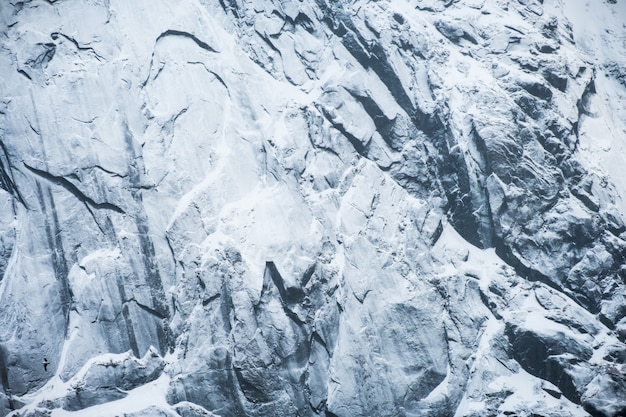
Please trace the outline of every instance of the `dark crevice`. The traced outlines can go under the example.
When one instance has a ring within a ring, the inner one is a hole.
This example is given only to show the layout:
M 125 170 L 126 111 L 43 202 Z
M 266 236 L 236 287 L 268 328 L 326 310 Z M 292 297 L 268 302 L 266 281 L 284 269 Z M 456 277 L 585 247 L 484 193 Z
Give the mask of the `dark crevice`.
M 473 121 L 469 139 L 473 143 L 478 154 L 474 160 L 478 166 L 478 170 L 474 183 L 470 182 L 470 191 L 473 193 L 472 200 L 476 197 L 479 201 L 472 201 L 472 205 L 478 208 L 472 212 L 476 226 L 478 238 L 482 248 L 493 247 L 496 237 L 494 218 L 491 209 L 489 191 L 485 184 L 486 178 L 492 174 L 493 170 L 486 142 L 479 134 Z M 469 178 L 469 166 L 466 162 L 465 166 L 468 171 L 468 180 Z
M 599 320 L 599 321 L 609 329 L 611 330 L 615 330 L 616 327 L 614 323 L 607 317 L 603 314 L 601 313 L 597 316 Z
M 60 227 L 57 213 L 53 198 L 50 189 L 46 188 L 47 193 L 42 189 L 41 185 L 38 181 L 36 184 L 36 193 L 42 213 L 51 213 L 52 219 L 52 224 L 48 219 L 44 223 L 44 227 L 46 238 L 47 247 L 49 248 L 54 276 L 60 286 L 59 291 L 60 305 L 64 318 L 64 337 L 67 336 L 69 320 L 69 314 L 72 308 L 72 295 L 67 276 L 68 270 L 62 244 Z
M 72 182 L 61 176 L 56 176 L 48 172 L 32 167 L 25 163 L 24 166 L 32 172 L 54 184 L 66 189 L 80 201 L 87 205 L 91 206 L 92 208 L 99 209 L 110 210 L 121 214 L 125 214 L 125 211 L 116 205 L 109 203 L 99 203 L 87 196 L 75 186 Z
M 521 82 L 519 85 L 530 94 L 538 98 L 547 102 L 550 102 L 553 96 L 551 89 L 542 83 L 538 82 Z
M 57 39 L 59 35 L 63 37 L 69 41 L 75 46 L 78 51 L 82 51 L 91 52 L 98 61 L 102 61 L 103 57 L 98 54 L 92 47 L 89 47 L 81 46 L 76 39 L 62 33 L 56 32 L 55 32 L 51 34 L 52 39 Z
M 202 301 L 202 305 L 205 307 L 211 303 L 219 298 L 220 298 L 221 294 L 219 293 L 218 293 Z
M 170 36 L 174 36 L 187 38 L 193 41 L 200 48 L 209 52 L 215 53 L 218 52 L 205 42 L 201 40 L 194 35 L 188 32 L 170 29 L 163 32 L 156 38 L 155 45 L 161 40 L 162 39 Z M 151 79 L 151 75 L 154 62 L 156 46 L 155 49 L 153 49 L 150 62 L 148 74 L 147 78 L 142 82 L 141 87 L 144 88 L 148 83 Z M 152 80 L 156 79 L 163 68 L 161 67 L 158 71 L 156 75 L 152 79 Z M 219 80 L 223 83 L 222 79 L 218 77 Z
M 377 131 L 381 136 L 387 145 L 392 149 L 396 151 L 400 151 L 401 145 L 394 143 L 394 136 L 392 131 L 394 124 L 394 120 L 389 119 L 377 103 L 370 96 L 361 94 L 351 90 L 347 90 L 362 106 L 366 112 L 374 122 Z
M 580 115 L 585 115 L 594 118 L 595 114 L 589 110 L 591 97 L 596 93 L 595 80 L 593 76 L 587 85 L 586 85 L 581 97 L 577 102 L 577 107 L 579 114 L 579 122 L 580 120 Z
M 162 39 L 169 36 L 175 36 L 187 38 L 193 41 L 198 46 L 202 49 L 207 50 L 205 51 L 216 53 L 214 52 L 218 52 L 205 42 L 201 40 L 194 35 L 188 32 L 170 29 L 165 31 L 158 36 L 156 40 L 157 42 Z
M 570 192 L 574 196 L 586 207 L 591 211 L 595 212 L 595 213 L 599 212 L 600 207 L 598 203 L 592 199 L 590 195 L 583 190 L 575 186 L 569 188 Z
M 167 307 L 165 301 L 165 296 L 161 281 L 159 269 L 156 260 L 156 254 L 153 242 L 150 236 L 147 216 L 142 212 L 137 214 L 136 218 L 137 234 L 142 252 L 146 282 L 150 289 L 154 306 L 161 311 L 160 315 L 167 316 Z
M 28 73 L 21 69 L 18 69 L 17 72 L 28 79 L 30 81 L 32 81 L 32 78 Z
M 394 70 L 388 59 L 385 49 L 378 43 L 374 43 L 371 52 L 372 57 L 371 66 L 381 80 L 385 80 L 386 85 L 396 101 L 415 123 L 417 128 L 426 132 L 431 130 L 427 124 L 428 116 L 415 107 L 404 89 L 402 82 Z
M 501 320 L 502 320 L 502 316 L 498 313 L 497 308 L 497 306 L 493 301 L 489 300 L 489 298 L 483 291 L 479 286 L 479 295 L 482 302 L 489 310 L 496 319 Z
M 99 165 L 95 165 L 91 168 L 100 170 L 114 177 L 122 178 L 123 179 L 128 177 L 128 175 L 126 174 L 121 174 L 114 171 L 109 170 Z
M 309 134 L 309 138 L 311 145 L 312 143 L 313 148 L 323 151 L 327 152 L 338 158 L 339 160 L 343 162 L 342 158 L 340 156 L 337 152 L 336 150 L 331 147 L 320 144 L 315 144 Z
M 89 212 L 92 218 L 103 236 L 106 236 L 107 234 L 105 230 L 103 229 L 94 212 L 90 206 L 89 205 L 85 205 L 86 210 Z
M 316 269 L 317 264 L 314 263 L 308 268 L 307 269 L 303 275 L 301 281 L 301 286 L 304 287 L 307 285 L 314 273 Z
M 7 191 L 15 198 L 26 208 L 28 208 L 19 190 L 14 181 L 10 162 L 8 156 L 8 151 L 4 142 L 0 140 L 0 150 L 3 152 L 0 156 L 0 187 Z
M 135 334 L 134 327 L 130 314 L 129 308 L 127 303 L 122 304 L 122 316 L 124 320 L 126 330 L 130 347 L 135 357 L 140 358 L 140 354 L 136 336 Z M 118 274 L 117 279 L 118 289 L 121 299 L 125 299 L 125 291 L 122 283 Z
M 414 105 L 404 89 L 402 82 L 394 70 L 383 47 L 377 42 L 370 43 L 360 35 L 358 30 L 354 25 L 349 14 L 343 9 L 340 3 L 330 6 L 322 0 L 318 0 L 319 5 L 325 13 L 324 21 L 333 33 L 340 38 L 346 48 L 365 69 L 371 68 L 387 87 L 395 100 L 409 116 L 416 128 L 426 133 L 431 133 L 442 129 L 442 124 Z
M 434 246 L 437 242 L 441 236 L 443 232 L 443 222 L 440 220 L 431 238 L 431 246 Z
M 360 37 L 351 29 L 347 29 L 346 33 L 341 37 L 341 41 L 344 46 L 361 65 L 366 69 L 371 68 L 372 56 L 364 45 L 360 40 Z M 346 25 L 342 24 L 341 28 L 346 29 Z
M 474 214 L 474 208 L 472 203 L 469 173 L 464 157 L 458 150 L 448 154 L 443 163 L 442 171 L 447 174 L 443 176 L 442 181 L 448 201 L 447 214 L 453 227 L 469 242 L 478 247 L 482 247 L 482 243 L 479 235 L 479 226 L 476 218 Z
M 329 357 L 329 359 L 332 355 L 332 353 L 329 349 L 326 343 L 317 331 L 313 331 L 311 335 L 311 345 L 314 341 L 320 344 L 324 349 Z
M 139 308 L 156 317 L 160 319 L 164 319 L 168 317 L 167 316 L 155 309 L 145 305 L 139 302 L 135 299 L 130 299 L 132 300 L 128 300 L 128 302 L 134 302 Z
M 9 384 L 8 374 L 7 357 L 7 353 L 5 348 L 0 343 L 0 382 L 2 385 L 4 393 L 10 398 L 11 396 L 11 390 Z
M 223 78 L 215 72 L 209 69 L 203 62 L 197 61 L 189 61 L 186 63 L 193 65 L 202 65 L 206 71 L 215 77 L 220 84 L 226 89 L 228 94 L 230 95 L 230 91 Z
M 232 298 L 230 289 L 228 285 L 227 280 L 224 280 L 221 291 L 222 296 L 220 298 L 220 313 L 224 330 L 226 334 L 230 334 L 233 327 L 233 323 L 231 322 L 231 318 L 234 313 L 234 306 Z
M 297 314 L 292 310 L 292 306 L 299 304 L 305 299 L 305 293 L 301 288 L 295 287 L 286 287 L 285 282 L 274 263 L 269 260 L 266 264 L 266 274 L 269 274 L 271 281 L 278 290 L 283 310 L 290 319 L 299 326 L 305 324 L 303 320 L 299 318 Z M 269 291 L 269 283 L 265 281 L 262 292 L 264 293 Z
M 472 125 L 470 133 L 470 138 L 475 145 L 478 152 L 480 156 L 483 160 L 483 164 L 479 167 L 481 168 L 485 177 L 489 176 L 493 171 L 492 166 L 492 162 L 489 157 L 489 153 L 487 147 L 487 145 L 483 137 L 479 135 L 475 125 L 472 120 Z
M 357 153 L 362 156 L 367 158 L 369 152 L 367 146 L 365 145 L 357 138 L 349 132 L 346 129 L 342 123 L 338 123 L 333 121 L 332 116 L 322 105 L 317 105 L 318 110 L 322 113 L 331 126 L 340 132 L 343 136 L 347 138 Z
M 282 300 L 287 304 L 295 304 L 301 302 L 304 297 L 304 292 L 299 288 L 286 288 L 284 280 L 278 270 L 276 266 L 271 260 L 266 263 L 266 268 L 269 273 L 271 279 L 274 284 L 278 290 Z
M 151 237 L 148 217 L 144 210 L 139 210 L 135 216 L 135 224 L 137 228 L 137 235 L 141 250 L 141 257 L 143 264 L 143 276 L 149 290 L 154 311 L 162 318 L 168 318 L 168 313 L 167 298 L 164 291 L 155 249 L 154 244 Z M 126 121 L 123 121 L 124 136 L 127 148 L 127 153 L 133 162 L 129 166 L 129 181 L 134 190 L 132 196 L 136 204 L 141 207 L 142 194 L 138 189 L 141 185 L 144 169 L 142 155 L 137 156 L 135 148 L 135 141 L 132 133 Z M 167 350 L 167 340 L 163 325 L 156 325 L 156 330 L 159 344 L 158 348 L 160 354 L 164 354 Z
M 269 48 L 275 52 L 280 56 L 282 57 L 281 51 L 275 46 L 267 36 L 257 31 L 256 32 L 259 36 Z
M 231 12 L 235 18 L 239 19 L 242 16 L 240 16 L 236 0 L 219 0 L 219 2 L 222 8 L 226 13 Z
M 323 399 L 318 406 L 316 406 L 309 401 L 308 407 L 317 415 L 320 415 L 320 411 L 321 412 L 325 409 L 326 405 L 327 399 Z
M 56 51 L 56 45 L 53 43 L 49 43 L 41 44 L 41 43 L 36 45 L 44 49 L 44 51 L 34 59 L 30 59 L 24 63 L 34 69 L 38 69 L 40 70 L 46 68 L 48 64 L 54 56 Z
M 312 20 L 305 14 L 301 12 L 299 12 L 294 21 L 294 25 L 297 25 L 303 27 L 306 31 L 310 33 L 314 33 L 315 31 L 315 26 Z
M 58 217 L 58 212 L 55 205 L 51 190 L 48 187 L 48 199 L 50 203 L 50 211 L 53 223 L 51 230 L 49 229 L 51 236 L 48 237 L 49 241 L 52 241 L 51 247 L 53 264 L 56 278 L 60 285 L 60 295 L 61 305 L 64 313 L 65 325 L 65 337 L 67 337 L 69 329 L 70 312 L 73 308 L 73 295 L 68 277 L 69 271 L 62 240 L 60 223 Z

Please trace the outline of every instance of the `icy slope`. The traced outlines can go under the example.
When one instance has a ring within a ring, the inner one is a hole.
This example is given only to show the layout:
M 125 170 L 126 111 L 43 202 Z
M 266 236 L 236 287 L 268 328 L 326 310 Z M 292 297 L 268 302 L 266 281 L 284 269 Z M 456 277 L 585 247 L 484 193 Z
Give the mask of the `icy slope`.
M 486 415 L 615 416 L 626 414 L 626 248 L 624 163 L 626 132 L 626 5 L 623 1 L 493 0 L 382 0 L 378 2 L 214 1 L 33 0 L 0 3 L 0 188 L 0 384 L 0 414 L 18 416 L 203 416 L 482 416 Z M 41 364 L 44 356 L 52 363 L 47 373 Z

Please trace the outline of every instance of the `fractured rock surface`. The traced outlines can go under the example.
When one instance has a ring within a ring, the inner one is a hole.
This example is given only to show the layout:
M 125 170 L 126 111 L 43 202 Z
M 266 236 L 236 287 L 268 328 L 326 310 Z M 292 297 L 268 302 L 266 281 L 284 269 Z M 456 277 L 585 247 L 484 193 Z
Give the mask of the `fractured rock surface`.
M 178 416 L 482 416 L 486 415 L 617 416 L 626 414 L 626 186 L 622 168 L 626 162 L 626 3 L 606 0 L 592 5 L 572 0 L 362 1 L 199 0 L 167 1 L 29 0 L 0 3 L 0 367 L 0 414 L 15 416 L 79 415 Z

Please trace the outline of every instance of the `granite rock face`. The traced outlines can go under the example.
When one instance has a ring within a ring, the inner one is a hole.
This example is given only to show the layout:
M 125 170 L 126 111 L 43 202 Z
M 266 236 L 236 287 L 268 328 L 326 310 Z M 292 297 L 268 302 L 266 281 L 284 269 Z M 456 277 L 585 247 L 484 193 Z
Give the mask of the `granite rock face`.
M 622 177 L 626 154 L 626 5 L 608 0 L 588 5 L 574 0 L 356 1 L 185 0 L 181 1 L 11 0 L 0 4 L 0 385 L 0 416 L 46 416 L 58 412 L 107 416 L 483 416 L 488 415 L 617 416 L 626 414 L 626 184 Z

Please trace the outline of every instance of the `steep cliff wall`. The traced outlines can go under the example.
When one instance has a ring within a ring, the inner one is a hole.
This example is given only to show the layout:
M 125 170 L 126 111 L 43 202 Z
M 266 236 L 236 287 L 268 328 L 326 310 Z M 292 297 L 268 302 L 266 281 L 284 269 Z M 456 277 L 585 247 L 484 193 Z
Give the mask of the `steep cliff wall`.
M 487 415 L 614 416 L 626 414 L 626 180 L 626 3 L 619 0 L 587 4 L 573 0 L 383 0 L 379 1 L 149 0 L 31 0 L 0 3 L 0 384 L 0 414 L 16 416 L 371 416 L 483 416 Z

